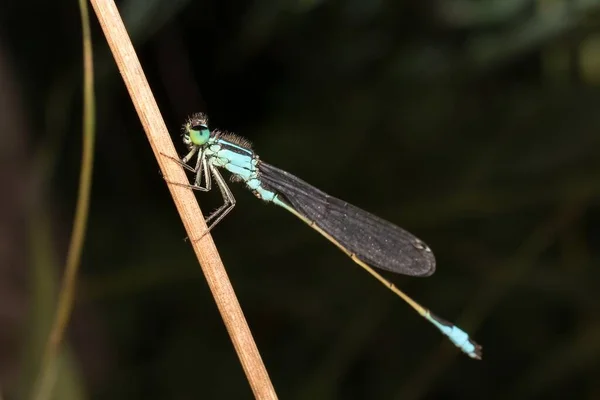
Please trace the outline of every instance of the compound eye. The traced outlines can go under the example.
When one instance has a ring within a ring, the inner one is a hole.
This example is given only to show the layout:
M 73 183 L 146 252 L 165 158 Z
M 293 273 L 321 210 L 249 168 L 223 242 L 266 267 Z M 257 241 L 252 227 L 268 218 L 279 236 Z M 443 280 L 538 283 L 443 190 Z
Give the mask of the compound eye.
M 206 125 L 195 125 L 190 127 L 188 133 L 189 133 L 189 137 L 191 141 L 194 145 L 199 146 L 205 145 L 208 141 L 210 137 L 210 131 Z

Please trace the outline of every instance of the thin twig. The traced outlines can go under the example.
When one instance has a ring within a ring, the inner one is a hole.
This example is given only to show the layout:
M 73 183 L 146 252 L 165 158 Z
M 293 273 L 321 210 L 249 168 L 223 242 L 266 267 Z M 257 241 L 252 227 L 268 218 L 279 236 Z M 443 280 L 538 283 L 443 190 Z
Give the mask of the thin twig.
M 34 385 L 33 398 L 39 400 L 50 399 L 57 376 L 57 359 L 73 307 L 76 288 L 76 282 L 87 225 L 89 209 L 92 180 L 95 133 L 95 100 L 94 87 L 93 56 L 88 6 L 85 0 L 79 0 L 82 27 L 84 80 L 83 85 L 83 143 L 79 189 L 72 235 L 68 251 L 65 269 L 57 303 L 57 309 L 41 361 L 40 372 Z
M 164 178 L 170 182 L 186 182 L 187 178 L 181 166 L 160 154 L 178 157 L 175 149 L 133 47 L 114 2 L 110 0 L 90 0 L 94 9 L 143 126 Z M 255 396 L 260 399 L 276 399 L 277 397 L 221 260 L 211 236 L 205 235 L 199 240 L 190 240 L 234 346 Z M 193 239 L 201 237 L 207 228 L 193 191 L 177 185 L 168 185 L 170 191 L 189 237 Z M 205 378 L 205 383 L 210 385 L 210 378 Z

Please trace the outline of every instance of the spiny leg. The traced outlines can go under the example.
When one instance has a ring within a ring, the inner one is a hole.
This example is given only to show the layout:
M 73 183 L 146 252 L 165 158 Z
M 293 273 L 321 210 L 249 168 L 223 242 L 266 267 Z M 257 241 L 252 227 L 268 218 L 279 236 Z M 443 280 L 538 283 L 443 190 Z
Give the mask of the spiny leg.
M 197 160 L 195 168 L 193 168 L 187 164 L 191 158 L 196 152 L 198 148 L 194 148 L 181 160 L 162 153 L 161 154 L 170 159 L 176 162 L 183 167 L 195 174 L 195 179 L 193 185 L 174 182 L 166 180 L 167 183 L 175 185 L 189 188 L 200 191 L 207 192 L 211 190 L 211 183 L 210 174 L 207 167 L 206 158 L 203 151 L 200 151 Z M 204 171 L 205 186 L 202 186 L 202 174 Z
M 190 188 L 196 190 L 207 192 L 211 190 L 211 174 L 216 180 L 224 202 L 225 203 L 207 217 L 206 221 L 209 225 L 206 231 L 195 241 L 199 240 L 212 230 L 235 206 L 236 201 L 232 193 L 221 174 L 214 165 L 209 165 L 203 151 L 199 153 L 195 169 L 191 167 L 187 164 L 196 152 L 198 148 L 194 148 L 181 160 L 175 158 L 162 153 L 166 157 L 171 159 L 181 165 L 185 168 L 196 174 L 193 185 L 167 181 L 167 183 Z M 204 172 L 205 187 L 201 186 L 202 174 Z
M 187 165 L 187 164 L 198 150 L 199 150 L 199 147 L 194 146 L 190 151 L 181 161 L 182 163 Z M 201 155 L 200 156 L 201 158 Z
M 193 147 L 187 155 L 182 159 L 176 158 L 161 152 L 160 154 L 174 161 L 186 169 L 195 173 L 198 166 L 197 164 L 196 169 L 191 167 L 187 164 L 190 160 L 198 151 L 199 147 Z M 199 157 L 200 159 L 202 154 L 201 153 Z
M 197 164 L 196 170 L 197 170 L 195 179 L 194 184 L 197 187 L 202 187 L 201 183 L 202 177 L 202 172 L 204 172 L 205 184 L 206 191 L 211 191 L 211 179 L 206 157 L 204 155 L 204 151 L 202 151 L 199 157 Z
M 195 173 L 195 177 L 194 184 L 185 184 L 169 181 L 165 179 L 167 183 L 192 189 L 193 190 L 198 190 L 204 192 L 209 192 L 212 186 L 211 177 L 206 158 L 202 150 L 198 156 L 195 169 L 186 164 L 196 151 L 192 149 L 187 156 L 180 160 L 162 153 L 161 154 L 170 159 L 176 162 L 186 169 Z M 207 222 L 214 218 L 214 213 L 205 218 Z M 204 173 L 205 186 L 202 186 L 202 173 Z M 185 241 L 189 240 L 187 236 L 184 240 Z M 207 233 L 208 233 L 209 230 L 200 237 L 202 237 Z
M 215 166 L 209 165 L 210 170 L 216 181 L 224 201 L 223 205 L 209 215 L 206 219 L 208 226 L 207 230 L 198 238 L 194 241 L 198 241 L 211 231 L 236 205 L 236 201 L 225 180 Z
M 212 223 L 208 229 L 209 231 L 219 222 L 235 207 L 236 201 L 224 178 L 222 176 L 216 167 L 210 164 L 210 169 L 217 183 L 223 199 L 225 203 L 216 210 L 207 218 L 207 222 L 209 222 L 215 218 L 218 214 L 218 218 Z

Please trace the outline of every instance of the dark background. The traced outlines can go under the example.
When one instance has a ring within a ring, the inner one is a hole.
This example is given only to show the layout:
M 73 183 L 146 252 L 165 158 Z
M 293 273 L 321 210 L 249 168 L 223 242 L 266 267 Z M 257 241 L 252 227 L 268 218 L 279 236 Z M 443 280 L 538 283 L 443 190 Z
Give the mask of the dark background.
M 236 132 L 251 140 L 262 159 L 291 172 L 322 189 L 400 225 L 424 239 L 434 250 L 439 264 L 435 276 L 425 279 L 386 275 L 424 305 L 467 330 L 484 348 L 484 361 L 474 361 L 461 354 L 431 326 L 316 233 L 279 208 L 262 204 L 240 184 L 231 184 L 239 205 L 212 233 L 277 391 L 281 399 L 600 399 L 600 229 L 600 1 L 456 0 L 433 1 L 201 0 L 120 1 L 119 6 L 180 154 L 180 125 L 191 112 L 206 111 L 213 127 Z M 56 399 L 241 399 L 253 397 L 151 151 L 95 17 L 92 12 L 96 75 L 97 129 L 92 199 L 77 302 L 58 381 Z M 25 398 L 36 372 L 68 246 L 77 194 L 81 152 L 81 23 L 76 1 L 2 1 L 0 5 L 0 390 L 6 399 Z M 205 213 L 220 204 L 218 193 L 197 194 Z

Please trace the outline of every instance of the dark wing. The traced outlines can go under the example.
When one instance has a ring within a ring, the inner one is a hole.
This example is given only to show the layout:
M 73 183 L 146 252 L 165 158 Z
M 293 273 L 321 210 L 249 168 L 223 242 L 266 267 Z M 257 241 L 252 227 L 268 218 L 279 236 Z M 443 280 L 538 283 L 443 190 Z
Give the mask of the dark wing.
M 339 199 L 328 195 L 291 174 L 261 161 L 258 166 L 262 183 L 268 188 L 279 194 L 281 199 L 334 238 L 341 245 L 367 264 L 377 268 L 411 276 L 429 276 L 435 272 L 435 256 L 426 244 L 405 230 L 387 221 Z

